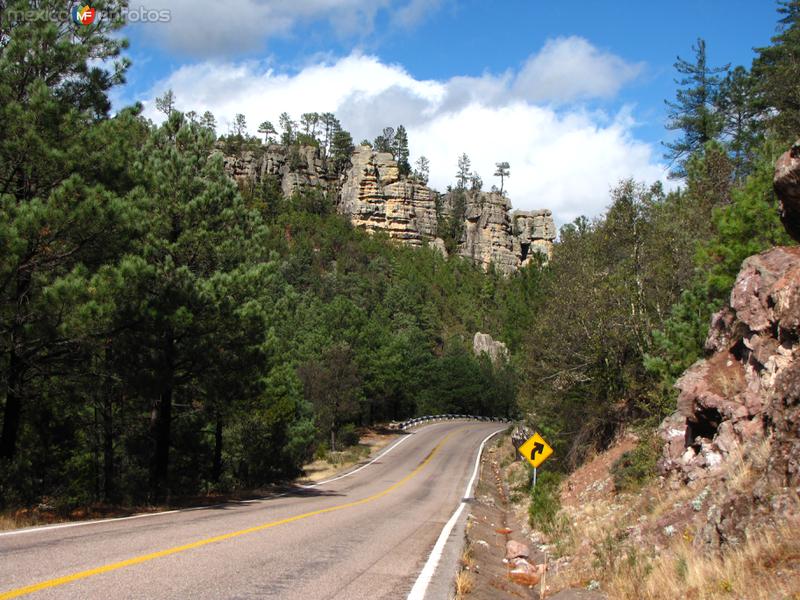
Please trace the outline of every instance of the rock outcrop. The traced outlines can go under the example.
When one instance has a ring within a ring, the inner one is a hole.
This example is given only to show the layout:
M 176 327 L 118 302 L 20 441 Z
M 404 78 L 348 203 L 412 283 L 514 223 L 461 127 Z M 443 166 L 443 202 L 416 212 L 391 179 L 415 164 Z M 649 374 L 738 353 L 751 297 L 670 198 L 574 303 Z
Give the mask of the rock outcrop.
M 678 412 L 661 423 L 660 432 L 665 444 L 659 464 L 661 472 L 673 483 L 703 486 L 702 497 L 712 495 L 714 499 L 702 537 L 704 542 L 714 545 L 741 541 L 757 529 L 756 523 L 773 515 L 783 518 L 797 508 L 800 489 L 800 247 L 778 247 L 745 259 L 732 291 L 729 305 L 714 315 L 705 346 L 707 357 L 689 368 L 675 385 L 679 389 Z M 794 201 L 797 190 L 794 182 L 800 182 L 800 161 L 785 155 L 777 165 L 775 183 L 784 211 L 784 224 L 791 235 L 798 231 Z M 755 481 L 746 488 L 730 485 L 732 468 L 749 473 Z M 760 455 L 761 464 L 752 467 L 753 458 Z
M 351 166 L 339 177 L 332 169 L 318 148 L 311 146 L 286 146 L 272 144 L 259 148 L 224 156 L 226 171 L 236 180 L 258 184 L 269 176 L 277 179 L 285 196 L 311 189 L 321 190 L 335 199 L 338 212 L 348 217 L 353 224 L 370 232 L 384 231 L 394 240 L 414 246 L 428 245 L 447 256 L 447 245 L 438 235 L 441 225 L 455 214 L 463 223 L 462 234 L 453 253 L 470 259 L 487 269 L 492 266 L 502 273 L 509 274 L 528 264 L 537 252 L 549 258 L 556 235 L 552 214 L 549 210 L 510 213 L 511 203 L 507 197 L 497 192 L 464 191 L 450 192 L 442 196 L 415 178 L 401 175 L 397 163 L 389 153 L 376 152 L 369 146 L 357 146 L 351 158 Z M 456 194 L 460 194 L 460 208 L 456 199 Z
M 504 274 L 509 274 L 530 263 L 538 251 L 546 261 L 550 257 L 556 233 L 551 211 L 545 209 L 534 211 L 515 211 L 512 215 L 510 199 L 498 192 L 468 191 L 452 191 L 442 197 L 441 218 L 450 219 L 462 209 L 464 225 L 457 253 L 468 258 L 487 269 L 492 266 Z M 459 203 L 463 203 L 463 208 L 459 209 Z
M 351 159 L 352 166 L 347 172 L 341 188 L 338 206 L 339 212 L 348 216 L 354 224 L 370 231 L 386 231 L 390 237 L 415 246 L 422 245 L 423 241 L 435 239 L 437 226 L 436 206 L 432 190 L 415 179 L 401 177 L 398 166 L 389 153 L 376 152 L 368 146 L 358 146 Z
M 779 453 L 780 465 L 774 461 L 776 484 L 800 485 L 800 437 L 788 424 L 800 425 L 800 278 L 800 247 L 779 247 L 746 259 L 731 294 L 730 305 L 714 315 L 706 345 L 709 356 L 691 367 L 679 380 L 678 412 L 662 425 L 662 433 L 667 443 L 662 463 L 663 470 L 679 472 L 686 481 L 709 478 L 728 460 L 769 436 L 780 438 L 786 447 Z
M 536 211 L 515 211 L 512 215 L 513 250 L 523 266 L 527 264 L 537 252 L 549 258 L 552 253 L 553 242 L 557 236 L 551 210 L 541 209 Z
M 487 269 L 492 265 L 499 271 L 506 274 L 513 272 L 520 266 L 521 260 L 514 252 L 514 241 L 510 213 L 511 204 L 508 198 L 496 192 L 480 192 L 470 191 L 465 193 L 466 197 L 464 216 L 464 231 L 459 249 L 459 254 L 472 260 Z
M 332 173 L 318 148 L 311 146 L 296 146 L 288 148 L 278 144 L 269 144 L 258 150 L 245 150 L 236 154 L 224 154 L 224 163 L 226 171 L 234 179 L 258 184 L 268 176 L 275 177 L 280 183 L 284 196 L 289 197 L 295 193 L 310 189 L 318 189 L 324 192 L 335 192 L 338 188 L 338 178 Z
M 773 183 L 780 202 L 781 219 L 789 235 L 795 240 L 800 241 L 800 140 L 798 140 L 789 151 L 785 152 L 777 161 Z
M 491 335 L 478 332 L 476 332 L 473 339 L 473 350 L 475 355 L 479 356 L 484 353 L 488 355 L 493 364 L 508 358 L 508 349 L 504 343 L 493 339 Z

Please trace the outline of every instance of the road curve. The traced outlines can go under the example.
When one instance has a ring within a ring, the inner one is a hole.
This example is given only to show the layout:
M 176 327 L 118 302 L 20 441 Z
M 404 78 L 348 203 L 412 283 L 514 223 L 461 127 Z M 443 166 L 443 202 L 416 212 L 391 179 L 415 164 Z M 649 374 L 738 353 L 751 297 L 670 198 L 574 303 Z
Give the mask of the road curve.
M 351 475 L 281 497 L 150 516 L 0 534 L 0 600 L 19 597 L 35 599 L 188 599 L 348 599 L 406 598 L 444 526 L 458 506 L 472 474 L 480 442 L 500 427 L 495 423 L 444 422 L 424 427 L 396 441 L 381 458 Z M 427 598 L 443 597 L 453 572 L 440 567 Z M 452 566 L 453 548 L 448 555 Z

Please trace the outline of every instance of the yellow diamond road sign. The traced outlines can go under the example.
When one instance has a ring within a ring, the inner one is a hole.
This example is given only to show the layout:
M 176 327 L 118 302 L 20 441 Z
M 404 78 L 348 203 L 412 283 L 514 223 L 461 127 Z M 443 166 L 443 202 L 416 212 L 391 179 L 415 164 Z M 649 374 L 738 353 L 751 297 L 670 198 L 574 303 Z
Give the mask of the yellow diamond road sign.
M 536 433 L 520 446 L 518 450 L 531 464 L 534 468 L 538 468 L 553 452 L 553 450 L 538 433 Z

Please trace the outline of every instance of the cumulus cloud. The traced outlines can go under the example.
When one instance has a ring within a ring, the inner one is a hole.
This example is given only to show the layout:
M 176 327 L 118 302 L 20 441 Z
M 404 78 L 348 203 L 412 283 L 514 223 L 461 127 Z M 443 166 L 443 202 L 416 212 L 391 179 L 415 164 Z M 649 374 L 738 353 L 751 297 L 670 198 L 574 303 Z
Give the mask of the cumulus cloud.
M 632 64 L 613 54 L 599 50 L 583 38 L 572 36 L 553 39 L 547 42 L 542 50 L 527 61 L 515 81 L 514 90 L 516 94 L 534 101 L 557 101 L 562 102 L 597 97 L 609 98 L 615 96 L 622 86 L 637 77 L 645 66 L 641 63 Z
M 140 29 L 151 41 L 178 53 L 198 57 L 230 56 L 260 50 L 269 38 L 290 35 L 298 24 L 320 21 L 327 21 L 339 36 L 364 35 L 372 30 L 375 17 L 380 11 L 392 8 L 392 22 L 407 27 L 416 24 L 437 9 L 442 0 L 411 0 L 406 4 L 393 8 L 391 0 L 228 0 L 222 3 L 210 0 L 170 0 L 168 4 L 162 0 L 136 0 L 130 4 L 133 9 L 145 8 L 153 10 L 167 8 L 171 14 L 167 23 L 150 23 Z
M 558 59 L 567 40 L 549 42 L 540 53 L 530 58 L 519 73 L 486 74 L 480 77 L 456 77 L 443 81 L 414 79 L 402 66 L 384 63 L 377 57 L 355 53 L 339 59 L 319 62 L 294 73 L 278 72 L 263 62 L 203 63 L 181 67 L 153 89 L 145 103 L 145 115 L 158 120 L 152 98 L 169 88 L 174 90 L 180 110 L 213 111 L 219 120 L 221 134 L 226 132 L 236 113 L 244 113 L 253 134 L 258 124 L 267 118 L 277 125 L 277 115 L 286 110 L 297 119 L 303 112 L 335 112 L 356 141 L 374 138 L 385 126 L 403 124 L 408 128 L 413 160 L 424 154 L 431 162 L 431 185 L 441 190 L 454 181 L 457 156 L 463 152 L 471 156 L 473 167 L 483 178 L 487 189 L 493 182 L 494 162 L 509 161 L 512 175 L 505 185 L 515 209 L 552 208 L 558 223 L 568 222 L 580 215 L 594 216 L 603 211 L 609 201 L 609 191 L 621 178 L 632 177 L 646 181 L 665 180 L 665 166 L 658 161 L 658 150 L 635 137 L 635 123 L 627 106 L 610 112 L 587 109 L 583 104 L 562 104 L 567 98 L 606 97 L 614 93 L 641 68 L 594 49 L 586 40 L 568 38 L 590 65 L 600 71 L 605 64 L 610 82 L 587 81 L 576 87 L 568 77 L 560 87 L 541 56 Z M 587 70 L 576 60 L 564 72 L 575 74 Z M 542 72 L 542 84 L 536 86 L 531 73 Z

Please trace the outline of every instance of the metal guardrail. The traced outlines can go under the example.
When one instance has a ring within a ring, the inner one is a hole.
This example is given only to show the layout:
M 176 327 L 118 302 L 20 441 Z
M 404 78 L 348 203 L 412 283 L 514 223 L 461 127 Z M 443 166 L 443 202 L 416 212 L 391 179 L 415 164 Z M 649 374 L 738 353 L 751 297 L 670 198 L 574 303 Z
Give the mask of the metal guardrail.
M 489 422 L 512 423 L 512 420 L 503 418 L 482 416 L 470 415 L 442 414 L 444 415 L 432 415 L 414 418 L 398 423 L 392 423 L 391 428 L 404 431 L 419 424 L 441 421 L 456 420 L 473 420 Z

